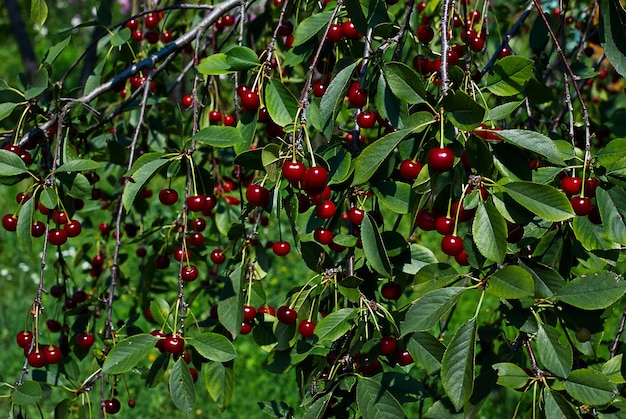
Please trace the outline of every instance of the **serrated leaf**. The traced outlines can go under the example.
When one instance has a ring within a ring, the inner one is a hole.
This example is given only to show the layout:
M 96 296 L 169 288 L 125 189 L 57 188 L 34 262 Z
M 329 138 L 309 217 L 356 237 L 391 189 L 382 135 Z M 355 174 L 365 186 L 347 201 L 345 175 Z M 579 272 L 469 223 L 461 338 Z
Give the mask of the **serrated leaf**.
M 189 368 L 183 358 L 181 357 L 176 362 L 172 368 L 168 383 L 171 398 L 175 406 L 189 416 L 193 410 L 195 403 L 195 389 L 192 377 L 190 373 Z
M 573 354 L 572 348 L 568 343 L 565 337 L 555 328 L 546 324 L 542 324 L 539 328 L 536 339 L 537 345 L 537 357 L 541 364 L 556 376 L 563 378 L 567 377 L 572 370 Z
M 524 387 L 528 382 L 530 378 L 528 374 L 522 368 L 515 364 L 504 362 L 492 365 L 492 368 L 497 371 L 498 376 L 497 380 L 497 384 L 508 388 L 517 389 Z
M 619 203 L 626 201 L 626 195 L 623 189 L 615 187 L 608 190 L 600 188 L 596 188 L 596 202 L 600 213 L 605 234 L 607 238 L 620 244 L 626 246 L 626 225 L 619 211 L 624 209 Z
M 376 184 L 372 189 L 374 193 L 385 207 L 397 214 L 407 214 L 410 210 L 413 196 L 411 186 L 407 183 L 393 181 L 388 179 Z
M 294 95 L 277 79 L 272 79 L 271 82 L 266 84 L 265 89 L 265 105 L 272 120 L 277 124 L 283 127 L 294 123 L 298 107 L 298 102 Z
M 157 338 L 149 334 L 138 334 L 130 337 L 117 343 L 108 354 L 102 367 L 103 374 L 121 374 L 129 371 L 137 365 L 142 360 L 147 358 L 149 353 L 154 349 Z
M 42 388 L 39 383 L 35 381 L 31 380 L 27 380 L 13 390 L 11 397 L 13 403 L 20 406 L 33 405 L 43 398 L 43 394 Z
M 441 367 L 441 362 L 446 347 L 434 336 L 429 333 L 423 332 L 410 333 L 406 346 L 414 361 L 415 365 L 424 369 L 430 374 L 435 374 Z
M 559 393 L 555 391 L 550 390 L 550 387 L 546 386 L 543 391 L 544 397 L 544 409 L 546 418 L 576 418 L 580 417 L 577 408 L 574 406 Z
M 548 137 L 538 132 L 528 130 L 514 129 L 496 131 L 497 135 L 506 142 L 512 144 L 529 151 L 536 153 L 549 161 L 560 166 L 565 166 L 565 164 L 558 149 L 552 140 Z
M 369 264 L 377 271 L 381 274 L 390 277 L 391 275 L 391 265 L 381 237 L 373 217 L 367 212 L 366 216 L 363 220 L 361 226 L 361 237 L 364 253 Z
M 69 161 L 63 164 L 56 169 L 56 173 L 67 173 L 83 171 L 91 170 L 95 170 L 100 168 L 105 164 L 102 162 L 97 162 L 92 160 L 86 159 L 77 159 L 75 160 Z
M 216 333 L 207 332 L 197 336 L 191 337 L 186 339 L 187 343 L 195 348 L 198 353 L 209 360 L 219 362 L 226 362 L 235 358 L 237 354 L 236 350 L 231 341 L 224 336 Z
M 333 342 L 345 334 L 352 326 L 350 321 L 356 314 L 356 308 L 343 308 L 326 316 L 319 322 L 315 328 L 315 334 L 318 338 L 320 342 L 328 341 Z
M 232 48 L 226 52 L 226 60 L 230 66 L 231 70 L 239 71 L 251 69 L 259 66 L 259 57 L 254 51 L 249 48 L 241 46 L 237 46 Z
M 131 169 L 132 175 L 130 180 L 126 182 L 122 197 L 123 204 L 126 211 L 130 211 L 137 194 L 143 187 L 157 172 L 160 169 L 167 164 L 171 160 L 162 158 L 158 158 L 155 160 L 151 161 L 135 170 Z
M 469 399 L 473 391 L 474 371 L 474 362 L 476 327 L 476 319 L 471 319 L 470 321 L 461 325 L 451 340 L 444 354 L 441 365 L 441 380 L 446 393 L 457 410 L 461 410 L 463 406 Z
M 485 120 L 491 121 L 495 121 L 499 120 L 504 119 L 511 115 L 524 101 L 513 101 L 511 102 L 505 103 L 501 105 L 496 106 L 490 110 Z
M 41 27 L 47 19 L 48 13 L 48 8 L 46 0 L 31 0 L 30 5 L 31 3 L 30 14 L 30 19 L 37 25 Z
M 619 354 L 614 357 L 610 359 L 602 365 L 602 369 L 601 371 L 612 383 L 617 384 L 622 384 L 626 383 L 626 378 L 624 375 L 625 368 L 623 354 Z
M 521 181 L 523 182 L 512 182 L 505 185 L 504 190 L 510 197 L 524 207 L 538 216 L 546 220 L 556 222 L 563 221 L 574 217 L 574 213 L 571 205 L 564 193 L 551 186 Z
M 354 173 L 354 178 L 351 185 L 359 185 L 368 181 L 388 156 L 392 153 L 399 143 L 411 134 L 412 129 L 404 129 L 386 135 L 376 141 L 365 148 L 357 158 L 353 159 Z
M 31 253 L 32 241 L 32 228 L 34 208 L 35 199 L 31 198 L 24 203 L 21 208 L 18 217 L 17 229 L 16 230 L 18 242 L 21 248 L 27 253 Z
M 472 235 L 476 246 L 482 255 L 490 260 L 501 264 L 506 254 L 507 246 L 506 240 L 507 236 L 507 230 L 504 218 L 491 202 L 480 200 L 477 208 L 472 225 Z
M 352 75 L 359 61 L 355 61 L 338 72 L 332 79 L 322 97 L 320 103 L 321 121 L 324 134 L 328 139 L 332 133 L 338 108 L 342 103 L 351 80 Z
M 557 299 L 573 306 L 586 310 L 596 310 L 603 309 L 608 307 L 620 299 L 626 291 L 626 280 L 622 279 L 620 276 L 610 272 L 605 272 L 593 275 L 586 275 L 580 276 L 565 284 L 556 295 Z
M 602 225 L 598 225 L 591 222 L 588 217 L 575 217 L 571 223 L 572 229 L 576 238 L 583 247 L 587 250 L 605 250 L 618 249 L 620 248 L 620 244 L 608 238 Z
M 526 84 L 530 79 L 532 75 L 532 71 L 534 62 L 529 59 L 516 54 L 515 56 L 510 56 L 497 60 L 493 67 L 490 71 L 488 76 L 486 88 L 491 92 L 499 96 L 512 96 L 522 92 Z
M 598 406 L 605 405 L 611 402 L 615 397 L 617 390 L 605 375 L 598 371 L 588 368 L 583 368 L 572 371 L 564 382 L 563 380 L 563 385 L 568 394 L 579 402 L 592 406 Z
M 237 128 L 229 126 L 218 126 L 216 125 L 207 127 L 201 130 L 192 137 L 195 140 L 200 143 L 218 148 L 224 148 L 234 146 L 236 146 L 244 141 L 240 133 Z
M 167 301 L 159 297 L 155 297 L 150 303 L 150 312 L 155 322 L 160 325 L 169 325 L 171 329 L 174 327 L 173 322 L 173 317 L 172 310 L 170 306 Z
M 485 118 L 486 110 L 465 92 L 458 89 L 454 94 L 446 96 L 444 100 L 444 105 L 447 116 L 454 126 L 462 130 L 469 131 L 473 130 L 481 124 Z
M 399 99 L 410 104 L 417 104 L 425 102 L 423 98 L 425 94 L 425 89 L 421 78 L 412 68 L 401 62 L 389 62 L 384 65 L 383 72 L 387 84 L 395 96 Z
M 364 419 L 370 419 L 405 418 L 406 416 L 399 402 L 394 398 L 392 394 L 383 387 L 377 380 L 365 377 L 359 377 L 356 389 L 356 399 L 359 410 Z
M 56 188 L 45 188 L 40 194 L 39 199 L 41 204 L 42 204 L 47 208 L 52 209 L 56 207 L 58 203 L 59 199 Z
M 325 12 L 314 14 L 299 22 L 294 33 L 293 47 L 296 47 L 303 44 L 318 34 L 321 30 L 327 26 L 332 15 L 332 11 L 325 11 Z
M 600 0 L 600 39 L 604 52 L 614 68 L 621 75 L 626 77 L 626 32 L 623 30 L 626 25 L 626 12 L 619 0 Z
M 218 317 L 220 322 L 231 334 L 234 338 L 239 333 L 243 319 L 243 298 L 241 290 L 242 288 L 243 275 L 245 274 L 239 266 L 231 273 L 225 281 L 225 285 L 222 290 L 221 299 L 218 304 Z
M 20 157 L 16 154 L 7 150 L 0 149 L 0 176 L 13 176 L 22 174 L 27 173 L 27 169 L 25 164 Z
M 490 277 L 488 285 L 487 292 L 499 298 L 506 299 L 518 299 L 530 297 L 534 296 L 534 282 L 530 273 L 521 267 L 513 265 L 509 265 L 502 269 L 497 271 Z
M 230 403 L 234 388 L 234 371 L 231 363 L 227 364 L 216 362 L 212 362 L 203 366 L 204 380 L 207 391 L 214 401 L 220 403 L 222 409 L 228 406 Z
M 313 402 L 307 409 L 302 419 L 323 419 L 324 415 L 327 410 L 328 405 L 333 394 L 332 392 L 328 392 Z
M 232 70 L 225 53 L 216 53 L 208 56 L 200 61 L 200 63 L 196 66 L 196 70 L 201 74 L 206 75 L 219 75 L 230 74 L 236 71 Z
M 419 331 L 427 331 L 437 324 L 443 315 L 451 309 L 458 301 L 465 288 L 461 287 L 449 287 L 434 290 L 427 293 L 423 297 L 412 303 L 405 316 L 404 321 L 400 324 L 400 328 L 402 336 Z

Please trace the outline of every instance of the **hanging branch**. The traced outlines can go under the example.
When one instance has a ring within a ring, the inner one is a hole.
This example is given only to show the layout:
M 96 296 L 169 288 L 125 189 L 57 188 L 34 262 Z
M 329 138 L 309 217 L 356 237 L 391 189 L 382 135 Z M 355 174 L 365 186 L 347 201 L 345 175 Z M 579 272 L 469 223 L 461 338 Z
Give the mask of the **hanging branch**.
M 442 13 L 441 30 L 441 65 L 440 70 L 442 82 L 442 95 L 447 97 L 451 82 L 448 73 L 448 62 L 449 40 L 449 31 L 448 27 L 451 9 L 453 6 L 453 0 L 444 0 Z

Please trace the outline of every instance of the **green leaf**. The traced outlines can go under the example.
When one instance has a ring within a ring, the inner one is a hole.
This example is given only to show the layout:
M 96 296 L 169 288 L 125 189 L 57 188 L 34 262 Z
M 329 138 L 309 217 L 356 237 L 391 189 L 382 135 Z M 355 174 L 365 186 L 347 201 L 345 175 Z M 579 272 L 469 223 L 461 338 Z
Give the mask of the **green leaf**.
M 497 131 L 498 136 L 506 142 L 535 153 L 553 163 L 562 166 L 566 166 L 557 147 L 551 139 L 538 132 L 527 130 L 511 129 Z
M 533 61 L 519 55 L 510 56 L 497 60 L 490 72 L 487 81 L 486 88 L 492 93 L 499 96 L 512 96 L 522 92 L 526 84 L 530 79 L 532 75 Z
M 427 331 L 437 324 L 443 315 L 457 303 L 461 295 L 466 289 L 462 287 L 450 287 L 433 290 L 427 293 L 423 297 L 412 303 L 405 316 L 404 320 L 400 325 L 400 329 L 403 336 L 412 332 L 423 331 Z
M 454 126 L 462 130 L 469 131 L 473 130 L 484 121 L 486 110 L 466 93 L 460 90 L 451 95 L 446 96 L 444 100 L 444 106 L 448 117 Z
M 306 410 L 304 414 L 303 419 L 323 419 L 329 403 L 333 394 L 332 392 L 328 392 L 328 393 L 319 398 L 309 406 Z M 285 417 L 288 418 L 293 417 L 290 415 Z
M 619 0 L 600 0 L 600 41 L 606 55 L 612 65 L 619 74 L 626 77 L 626 33 L 623 28 L 626 27 L 626 12 Z
M 212 362 L 207 364 L 203 365 L 203 370 L 205 386 L 209 394 L 214 401 L 220 403 L 222 409 L 228 406 L 231 400 L 234 388 L 234 370 L 231 363 L 225 364 L 218 362 Z
M 602 373 L 609 378 L 609 380 L 615 384 L 622 384 L 626 383 L 626 378 L 624 373 L 625 369 L 623 354 L 619 354 L 614 357 L 608 360 L 602 367 Z
M 222 290 L 221 299 L 218 304 L 218 315 L 220 323 L 230 332 L 233 337 L 237 336 L 240 330 L 243 319 L 243 298 L 241 290 L 244 272 L 239 266 L 229 275 Z
M 421 332 L 410 333 L 406 346 L 414 361 L 415 365 L 424 369 L 431 375 L 436 373 L 441 367 L 441 363 L 445 350 L 445 346 L 434 336 L 429 333 Z
M 381 274 L 390 277 L 391 275 L 391 267 L 386 250 L 375 222 L 372 216 L 366 212 L 366 216 L 363 220 L 361 226 L 361 236 L 364 254 L 369 264 L 377 271 Z
M 610 272 L 604 272 L 591 275 L 582 275 L 567 283 L 562 287 L 556 295 L 557 299 L 578 308 L 586 310 L 596 310 L 603 309 L 608 307 L 620 299 L 626 291 L 626 281 L 620 276 Z
M 149 162 L 134 170 L 135 165 L 131 168 L 130 172 L 132 172 L 131 180 L 126 182 L 122 197 L 123 204 L 126 211 L 130 211 L 137 194 L 143 187 L 156 173 L 156 172 L 170 161 L 169 159 L 157 158 L 157 159 Z M 135 163 L 139 163 L 139 159 L 138 161 Z
M 231 341 L 224 336 L 216 333 L 207 332 L 197 336 L 191 337 L 186 339 L 187 343 L 195 348 L 198 353 L 209 360 L 219 362 L 226 362 L 235 358 L 237 354 L 236 350 Z
M 598 165 L 605 167 L 608 175 L 609 174 L 622 171 L 626 165 L 626 138 L 617 138 L 612 140 L 603 148 L 598 151 L 595 156 Z
M 48 8 L 47 4 L 45 0 L 31 0 L 30 5 L 31 3 L 30 14 L 30 19 L 38 26 L 42 27 L 47 19 L 48 13 Z
M 601 217 L 605 235 L 609 239 L 622 245 L 626 246 L 626 225 L 619 211 L 626 209 L 620 204 L 626 201 L 626 195 L 623 189 L 615 187 L 608 190 L 600 188 L 596 188 L 596 201 Z
M 582 403 L 592 406 L 599 406 L 608 404 L 616 397 L 617 390 L 605 375 L 598 371 L 588 368 L 583 368 L 572 371 L 563 383 L 565 389 L 570 396 Z
M 512 101 L 495 107 L 490 110 L 485 120 L 491 121 L 495 121 L 499 120 L 504 119 L 511 115 L 511 113 L 515 111 L 524 101 Z
M 428 264 L 437 263 L 438 260 L 432 251 L 428 248 L 424 246 L 420 245 L 416 243 L 411 243 L 410 246 L 411 258 L 410 262 L 405 263 L 402 267 L 402 272 L 411 275 L 415 275 L 421 269 Z
M 293 47 L 295 47 L 303 44 L 318 34 L 321 30 L 327 26 L 332 15 L 332 11 L 325 11 L 325 12 L 313 14 L 312 16 L 308 17 L 299 23 L 298 24 L 294 33 Z
M 499 298 L 506 299 L 518 299 L 530 297 L 534 296 L 534 282 L 530 273 L 521 267 L 513 265 L 509 265 L 502 269 L 495 272 L 489 280 L 487 292 Z
M 19 104 L 17 103 L 6 102 L 0 104 L 0 121 L 8 117 Z
M 236 146 L 244 141 L 239 131 L 235 127 L 227 126 L 216 126 L 210 126 L 203 129 L 196 133 L 192 138 L 200 143 L 218 148 L 224 148 L 234 146 Z
M 119 47 L 125 44 L 130 40 L 131 36 L 131 32 L 129 28 L 123 27 L 125 28 L 122 28 L 118 31 L 114 32 L 112 38 L 111 36 L 110 42 L 112 47 Z
M 359 377 L 356 389 L 356 399 L 359 410 L 364 419 L 385 419 L 392 418 L 396 419 L 405 418 L 406 416 L 399 402 L 394 398 L 392 394 L 383 387 L 380 382 L 374 379 L 365 377 Z
M 154 348 L 157 338 L 149 334 L 138 334 L 130 337 L 117 343 L 108 354 L 102 367 L 103 374 L 121 374 L 129 371 L 137 365 L 142 359 L 147 359 L 148 355 Z
M 27 380 L 13 390 L 11 397 L 14 404 L 21 406 L 29 405 L 34 404 L 41 400 L 43 396 L 43 392 L 41 386 L 37 381 Z
M 444 354 L 441 365 L 441 379 L 444 390 L 457 410 L 461 410 L 463 406 L 469 399 L 473 391 L 475 342 L 476 332 L 476 320 L 472 319 L 460 326 L 458 330 L 452 338 Z
M 411 206 L 412 191 L 411 187 L 408 183 L 398 182 L 388 179 L 376 184 L 372 189 L 375 194 L 385 207 L 397 214 L 408 214 L 410 210 Z
M 565 337 L 555 328 L 547 324 L 539 325 L 536 341 L 537 345 L 537 358 L 543 365 L 546 368 L 555 375 L 564 379 L 571 372 L 573 359 L 573 353 L 572 348 L 568 343 Z
M 572 222 L 571 225 L 576 238 L 585 249 L 590 250 L 608 250 L 620 248 L 620 244 L 608 238 L 603 226 L 592 223 L 587 217 L 575 217 Z
M 195 389 L 192 377 L 190 373 L 189 368 L 183 358 L 181 357 L 176 362 L 172 368 L 168 383 L 171 398 L 175 406 L 189 416 L 193 410 L 195 403 Z
M 259 66 L 259 57 L 254 51 L 249 48 L 241 46 L 236 46 L 226 52 L 226 60 L 230 66 L 231 69 L 237 71 L 248 70 Z
M 68 36 L 63 40 L 50 47 L 46 54 L 45 61 L 46 64 L 52 65 L 61 53 L 69 44 L 71 40 L 71 36 Z
M 364 149 L 360 155 L 353 160 L 354 172 L 354 178 L 351 185 L 359 185 L 368 181 L 384 161 L 394 150 L 400 142 L 411 134 L 412 130 L 408 129 L 404 129 L 386 135 L 374 142 Z
M 25 164 L 18 155 L 14 153 L 4 149 L 0 149 L 0 176 L 13 176 L 22 174 L 27 173 L 27 169 Z
M 514 182 L 504 185 L 505 192 L 514 200 L 524 207 L 538 216 L 548 221 L 557 222 L 566 220 L 575 216 L 570 203 L 564 193 L 551 186 L 521 181 L 523 182 Z
M 329 139 L 331 135 L 334 127 L 337 110 L 342 103 L 351 80 L 352 75 L 359 61 L 355 61 L 341 70 L 333 77 L 320 101 L 321 121 L 323 128 L 324 135 Z
M 16 230 L 18 242 L 21 248 L 27 253 L 31 253 L 32 243 L 32 227 L 35 199 L 29 199 L 21 207 L 18 217 L 17 229 Z
M 508 388 L 519 389 L 525 386 L 528 382 L 530 378 L 528 374 L 523 369 L 517 365 L 512 363 L 503 362 L 492 365 L 492 368 L 496 370 L 498 375 L 497 384 Z
M 544 409 L 546 418 L 576 418 L 580 417 L 577 408 L 574 406 L 559 393 L 555 391 L 550 390 L 550 387 L 546 386 L 543 391 L 544 397 Z
M 202 60 L 196 67 L 196 69 L 200 74 L 207 75 L 218 75 L 229 74 L 235 72 L 231 67 L 228 61 L 228 56 L 224 53 L 216 53 L 210 55 Z
M 173 316 L 172 309 L 166 300 L 159 297 L 155 297 L 150 303 L 150 312 L 152 315 L 154 320 L 157 324 L 164 325 L 169 325 L 171 329 L 174 327 L 173 322 Z
M 294 123 L 298 106 L 298 101 L 290 91 L 277 79 L 272 79 L 270 83 L 266 84 L 265 89 L 265 104 L 271 118 L 275 123 L 283 127 Z
M 532 260 L 528 260 L 524 262 L 520 261 L 519 266 L 523 268 L 530 273 L 533 279 L 535 288 L 534 295 L 537 298 L 549 298 L 559 291 L 561 287 L 565 284 L 565 281 L 559 273 L 552 268 Z
M 65 163 L 58 167 L 56 170 L 57 173 L 67 173 L 100 169 L 105 163 L 86 159 L 77 159 Z
M 383 72 L 387 84 L 395 96 L 399 99 L 410 104 L 417 104 L 426 102 L 423 98 L 425 94 L 425 89 L 421 78 L 412 68 L 401 62 L 389 62 L 384 65 Z
M 287 403 L 281 401 L 271 400 L 273 401 L 261 402 L 257 402 L 257 404 L 263 413 L 272 417 L 278 418 L 282 418 L 286 419 L 290 417 L 291 413 L 290 412 L 291 409 Z M 308 414 L 311 409 L 313 405 L 307 409 L 305 414 Z M 323 414 L 324 409 L 320 414 Z
M 491 202 L 480 200 L 477 208 L 472 226 L 472 235 L 476 246 L 482 255 L 490 260 L 498 263 L 502 263 L 506 254 L 507 246 L 506 237 L 507 239 L 507 230 L 504 218 Z
M 57 192 L 55 188 L 45 188 L 40 194 L 40 203 L 44 205 L 47 208 L 51 209 L 56 207 L 58 203 L 59 199 Z
M 326 316 L 319 322 L 315 328 L 315 334 L 318 338 L 320 342 L 328 341 L 333 342 L 343 336 L 352 326 L 350 320 L 356 316 L 356 308 L 343 308 Z

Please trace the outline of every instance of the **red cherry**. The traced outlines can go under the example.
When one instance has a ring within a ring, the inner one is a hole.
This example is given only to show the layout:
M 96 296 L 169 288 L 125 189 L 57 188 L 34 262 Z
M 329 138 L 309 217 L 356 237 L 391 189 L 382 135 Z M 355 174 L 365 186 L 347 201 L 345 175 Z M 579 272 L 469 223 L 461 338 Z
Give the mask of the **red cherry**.
M 312 321 L 306 320 L 304 320 L 300 322 L 298 329 L 300 334 L 305 338 L 311 338 L 314 336 L 314 332 L 316 325 L 316 323 Z
M 600 187 L 600 180 L 596 178 L 589 178 L 584 182 L 585 192 L 585 196 L 589 198 L 592 198 L 596 196 L 596 190 L 599 185 Z
M 401 297 L 402 293 L 402 287 L 399 283 L 394 281 L 390 281 L 383 284 L 381 288 L 381 293 L 384 298 L 390 300 L 397 300 Z
M 406 159 L 402 161 L 399 169 L 401 177 L 405 179 L 410 181 L 415 180 L 418 176 L 422 168 L 422 164 L 411 159 Z
M 17 229 L 18 217 L 11 214 L 7 214 L 3 217 L 2 222 L 3 228 L 8 231 L 14 232 Z
M 461 252 L 461 253 L 455 256 L 455 260 L 459 265 L 464 266 L 469 266 L 469 255 L 464 251 Z
M 171 30 L 164 30 L 161 34 L 161 41 L 166 44 L 172 41 L 173 37 L 173 34 Z
M 220 111 L 216 110 L 211 110 L 209 113 L 209 119 L 211 123 L 217 123 L 222 121 L 222 115 Z
M 498 53 L 498 58 L 501 59 L 511 55 L 512 53 L 511 49 L 507 46 L 503 46 L 503 47 L 499 54 Z
M 33 338 L 33 332 L 26 330 L 19 332 L 16 336 L 16 340 L 19 347 L 24 348 L 29 348 L 32 342 Z
M 454 202 L 451 208 L 451 215 L 456 216 L 458 211 L 458 218 L 459 222 L 465 222 L 470 220 L 474 217 L 475 211 L 475 209 L 467 210 L 461 204 L 461 208 L 459 210 L 459 202 L 458 201 Z
M 294 28 L 293 24 L 289 21 L 283 21 L 279 27 L 278 28 L 278 33 L 282 36 L 288 36 L 292 34 Z
M 261 185 L 249 184 L 246 190 L 246 198 L 249 203 L 254 206 L 262 207 L 266 207 L 269 201 L 270 195 L 269 191 Z
M 417 30 L 417 35 L 418 39 L 421 43 L 426 44 L 430 43 L 434 37 L 434 30 L 428 25 L 422 24 L 424 25 L 419 26 Z
M 235 124 L 235 119 L 233 115 L 224 115 L 222 119 L 222 121 L 223 125 L 228 126 L 234 126 Z
M 129 28 L 131 32 L 137 30 L 138 28 L 139 22 L 135 19 L 131 19 L 127 21 L 124 26 L 127 28 Z
M 416 219 L 416 225 L 420 228 L 425 231 L 431 231 L 436 229 L 436 220 L 438 219 L 438 215 L 434 212 L 431 212 L 425 209 L 421 209 L 417 214 Z
M 365 211 L 356 207 L 351 207 L 348 211 L 348 220 L 352 223 L 356 225 L 360 225 L 363 220 L 365 216 Z
M 469 39 L 469 46 L 472 51 L 476 52 L 480 52 L 484 49 L 485 43 L 485 39 L 480 36 L 476 36 Z
M 324 167 L 320 166 L 314 166 L 307 169 L 304 176 L 303 181 L 303 189 L 310 195 L 316 195 L 322 193 L 327 184 L 328 180 L 328 172 Z
M 151 335 L 158 338 L 158 339 L 155 344 L 155 347 L 163 351 L 163 346 L 165 339 L 167 335 L 163 332 L 157 329 L 150 331 Z
M 260 314 L 268 314 L 272 316 L 274 316 L 276 315 L 276 311 L 274 307 L 272 306 L 266 305 L 262 305 L 257 309 L 257 313 Z
M 454 163 L 454 154 L 452 150 L 444 147 L 445 148 L 437 148 L 431 149 L 428 155 L 428 165 L 435 171 L 440 172 L 444 172 L 449 170 L 453 167 Z
M 146 31 L 144 34 L 144 39 L 150 44 L 155 44 L 159 41 L 160 37 L 159 33 L 156 31 Z
M 103 405 L 102 405 L 104 409 L 107 414 L 115 414 L 119 412 L 121 408 L 121 404 L 120 404 L 119 400 L 114 398 L 115 399 L 107 399 L 103 401 Z
M 212 262 L 219 265 L 224 263 L 226 259 L 226 257 L 221 249 L 215 249 L 210 253 L 210 258 Z
M 69 219 L 68 214 L 64 211 L 59 211 L 58 209 L 54 209 L 52 213 L 51 217 L 54 222 L 58 224 L 65 224 L 67 223 Z
M 173 205 L 178 199 L 178 194 L 175 190 L 168 188 L 169 189 L 164 189 L 159 192 L 159 198 L 160 202 L 164 205 Z
M 334 216 L 336 212 L 336 206 L 332 201 L 328 200 L 321 203 L 316 206 L 316 213 L 319 218 L 324 219 L 329 219 Z
M 338 24 L 331 24 L 326 38 L 328 42 L 334 43 L 338 42 L 342 39 L 343 35 L 343 32 L 342 25 Z
M 380 354 L 386 356 L 393 354 L 395 351 L 397 346 L 396 339 L 392 336 L 385 336 L 381 338 L 380 343 Z
M 334 235 L 332 231 L 324 228 L 322 227 L 317 227 L 314 231 L 314 238 L 318 243 L 327 245 L 331 243 L 333 239 Z
M 152 12 L 147 15 L 144 19 L 144 23 L 147 28 L 151 29 L 155 29 L 159 22 L 158 16 L 156 13 Z
M 192 196 L 189 196 L 186 200 L 187 208 L 191 211 L 196 212 L 200 212 L 205 210 L 206 208 L 206 204 L 207 200 L 205 195 L 196 195 Z
M 351 106 L 355 108 L 360 108 L 364 107 L 367 103 L 367 99 L 368 95 L 366 90 L 357 86 L 351 86 L 348 92 L 348 99 Z
M 49 330 L 54 333 L 59 332 L 62 328 L 62 326 L 60 322 L 54 319 L 48 319 L 46 322 L 46 324 Z
M 67 234 L 65 230 L 61 229 L 50 229 L 48 235 L 48 239 L 51 244 L 59 246 L 64 244 L 67 240 Z
M 452 234 L 454 230 L 454 226 L 455 222 L 454 218 L 446 217 L 439 217 L 436 222 L 436 229 L 439 234 L 446 235 L 450 235 Z
M 257 110 L 260 105 L 260 100 L 258 95 L 255 91 L 249 90 L 241 94 L 241 103 L 242 107 L 248 110 Z
M 155 266 L 158 269 L 162 270 L 167 268 L 170 264 L 170 260 L 168 256 L 161 254 L 156 256 L 154 260 Z
M 256 309 L 253 307 L 249 305 L 244 305 L 243 310 L 243 318 L 245 322 L 251 322 L 255 319 L 256 313 Z
M 423 12 L 426 8 L 427 7 L 427 3 L 424 1 L 417 3 L 417 9 L 418 13 L 419 13 Z
M 446 254 L 450 256 L 455 256 L 459 254 L 463 251 L 463 239 L 460 237 L 452 235 L 447 235 L 442 238 L 441 247 L 442 251 Z
M 569 200 L 575 213 L 579 216 L 584 216 L 589 214 L 592 210 L 592 204 L 589 198 L 585 197 L 574 197 Z
M 297 312 L 289 307 L 287 306 L 282 306 L 278 308 L 277 313 L 277 317 L 280 322 L 286 324 L 293 324 L 296 322 L 297 318 Z
M 193 104 L 194 100 L 192 96 L 188 94 L 185 94 L 182 98 L 181 103 L 184 108 L 190 108 Z
M 178 248 L 174 250 L 173 255 L 174 259 L 179 262 L 183 261 L 183 259 L 186 263 L 189 259 L 189 254 L 188 250 L 183 251 L 183 249 L 182 248 Z
M 396 351 L 394 357 L 396 361 L 400 366 L 404 366 L 412 364 L 414 362 L 412 357 L 408 351 L 409 350 L 403 349 L 405 350 Z
M 313 87 L 313 92 L 314 96 L 318 97 L 322 97 L 324 94 L 326 90 L 328 83 L 325 82 L 321 79 L 319 79 L 314 82 Z
M 193 246 L 202 246 L 204 242 L 204 235 L 201 233 L 193 233 L 191 234 L 190 234 L 188 239 L 189 243 Z
M 35 221 L 31 226 L 31 235 L 34 237 L 42 237 L 45 232 L 45 225 L 43 222 L 39 221 Z
M 253 329 L 253 323 L 245 321 L 243 321 L 240 330 L 240 334 L 245 335 L 249 334 Z
M 30 353 L 29 353 L 27 357 L 28 363 L 31 367 L 36 368 L 41 368 L 47 365 L 47 361 L 44 353 L 38 350 L 36 350 Z
M 272 248 L 273 252 L 278 256 L 283 256 L 287 255 L 290 251 L 290 245 L 288 242 L 284 241 L 273 242 Z
M 189 282 L 193 281 L 198 278 L 199 273 L 198 269 L 196 266 L 192 265 L 187 265 L 182 268 L 181 273 L 181 277 L 183 281 Z
M 176 335 L 168 334 L 163 341 L 162 347 L 164 351 L 176 355 L 181 355 L 184 349 L 184 342 L 183 338 Z
M 46 361 L 46 363 L 51 365 L 56 364 L 62 359 L 62 353 L 59 347 L 55 345 L 49 345 L 44 348 L 43 353 L 45 357 Z
M 357 118 L 357 122 L 360 128 L 371 128 L 375 126 L 377 120 L 375 112 L 365 111 L 358 114 Z
M 301 181 L 304 177 L 307 169 L 304 163 L 298 161 L 294 162 L 290 160 L 286 160 L 283 164 L 282 169 L 282 174 L 284 178 L 288 180 L 292 184 L 296 184 Z
M 82 226 L 81 223 L 77 220 L 73 220 L 66 224 L 65 223 L 64 229 L 68 237 L 74 237 L 79 236 L 82 230 Z
M 571 195 L 575 195 L 581 193 L 582 183 L 582 179 L 579 177 L 564 177 L 561 181 L 561 188 L 566 194 Z
M 215 208 L 217 204 L 217 200 L 216 196 L 212 194 L 207 194 L 209 195 L 205 195 L 205 211 L 210 211 Z
M 357 31 L 352 21 L 348 20 L 342 23 L 342 30 L 343 36 L 349 39 L 356 40 L 361 39 L 362 35 Z
M 205 230 L 206 226 L 206 220 L 202 218 L 197 218 L 191 222 L 191 228 L 196 232 L 201 232 Z
M 76 343 L 80 348 L 85 349 L 89 349 L 94 344 L 95 340 L 95 338 L 93 334 L 88 333 L 84 332 L 81 332 L 76 335 Z

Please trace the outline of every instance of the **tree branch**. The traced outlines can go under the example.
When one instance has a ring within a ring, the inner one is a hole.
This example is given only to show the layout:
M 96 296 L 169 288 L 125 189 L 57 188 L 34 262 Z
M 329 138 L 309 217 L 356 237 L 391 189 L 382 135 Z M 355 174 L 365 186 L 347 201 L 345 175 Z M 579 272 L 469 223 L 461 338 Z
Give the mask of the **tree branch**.
M 13 33 L 15 40 L 17 43 L 24 66 L 24 68 L 30 82 L 32 82 L 34 74 L 39 67 L 39 64 L 30 38 L 25 29 L 25 23 L 22 17 L 17 0 L 5 0 L 4 3 L 7 10 Z

